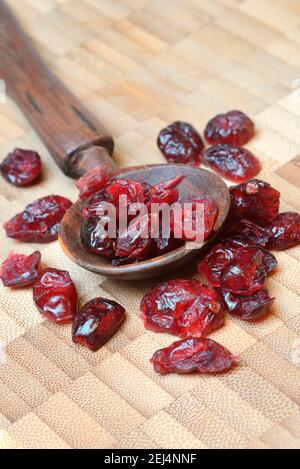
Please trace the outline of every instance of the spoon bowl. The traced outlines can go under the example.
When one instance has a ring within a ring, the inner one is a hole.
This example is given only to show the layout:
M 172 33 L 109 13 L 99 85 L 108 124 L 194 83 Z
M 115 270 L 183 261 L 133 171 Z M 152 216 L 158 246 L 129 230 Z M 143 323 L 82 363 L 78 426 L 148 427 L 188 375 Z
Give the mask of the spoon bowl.
M 83 220 L 82 211 L 83 202 L 78 200 L 66 213 L 61 223 L 58 239 L 63 250 L 70 259 L 81 267 L 98 274 L 126 280 L 142 279 L 160 276 L 182 265 L 197 255 L 209 241 L 204 242 L 202 247 L 195 249 L 188 249 L 185 245 L 175 250 L 160 256 L 135 263 L 118 266 L 112 266 L 110 262 L 98 255 L 91 253 L 82 245 L 80 237 L 80 228 Z M 227 186 L 219 176 L 207 170 L 179 164 L 163 164 L 161 165 L 149 165 L 120 169 L 116 175 L 119 178 L 143 182 L 153 185 L 162 181 L 166 181 L 180 175 L 185 175 L 184 179 L 177 186 L 181 198 L 186 195 L 201 196 L 210 196 L 217 204 L 219 211 L 215 226 L 216 234 L 223 224 L 227 216 L 230 204 L 230 196 Z

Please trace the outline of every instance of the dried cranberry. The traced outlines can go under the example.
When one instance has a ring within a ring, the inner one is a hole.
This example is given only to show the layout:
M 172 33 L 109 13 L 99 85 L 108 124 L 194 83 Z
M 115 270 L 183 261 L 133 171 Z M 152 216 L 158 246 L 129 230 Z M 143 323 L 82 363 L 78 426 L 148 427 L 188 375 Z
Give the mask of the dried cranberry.
M 42 168 L 41 165 L 41 160 L 39 154 L 33 151 L 16 148 L 13 152 L 9 154 L 3 161 L 0 166 L 1 172 L 3 176 L 7 181 L 16 186 L 25 186 L 30 184 L 40 178 Z
M 155 352 L 151 360 L 155 371 L 161 374 L 173 373 L 184 374 L 196 371 L 202 373 L 216 373 L 228 370 L 234 365 L 238 363 L 238 357 L 235 356 L 227 349 L 213 340 L 205 338 L 189 338 L 185 340 L 176 341 L 168 347 L 159 350 Z
M 182 240 L 176 239 L 172 237 L 161 237 L 153 239 L 153 242 L 152 247 L 154 256 L 159 256 L 167 253 L 177 249 L 182 246 L 183 246 L 184 242 Z
M 149 234 L 150 224 L 150 218 L 148 214 L 144 216 L 136 218 L 138 219 L 133 223 L 131 223 L 125 231 L 119 234 L 116 240 L 116 257 L 129 257 L 132 262 L 145 259 L 149 253 L 152 245 L 152 240 Z
M 91 195 L 84 203 L 82 213 L 85 218 L 95 218 L 100 217 L 102 213 L 104 213 L 108 203 L 114 205 L 111 196 L 107 193 L 105 189 L 103 189 Z
M 23 254 L 19 254 L 11 252 L 6 260 L 2 264 L 0 268 L 0 276 L 2 280 L 4 286 L 17 288 L 29 285 L 34 282 L 38 275 L 37 271 L 40 261 L 41 257 L 41 253 L 38 251 L 34 251 L 31 255 L 27 256 Z
M 203 156 L 204 162 L 221 175 L 236 182 L 243 182 L 252 178 L 257 175 L 261 168 L 258 160 L 255 155 L 246 149 L 241 147 L 224 144 L 217 144 L 204 151 Z
M 120 197 L 123 196 L 127 197 L 128 204 L 143 203 L 144 201 L 144 189 L 142 184 L 138 182 L 127 179 L 116 179 L 112 180 L 107 184 L 106 191 L 111 197 L 114 204 L 118 207 Z
M 114 257 L 114 242 L 108 235 L 102 224 L 98 222 L 95 218 L 86 220 L 81 227 L 81 240 L 83 245 L 89 250 L 94 253 L 106 258 L 111 259 Z
M 85 304 L 81 310 L 77 313 L 73 323 L 72 336 L 74 342 L 86 346 L 92 351 L 96 351 L 107 342 L 108 339 L 117 331 L 125 317 L 125 310 L 121 305 L 114 301 L 100 297 L 91 300 Z
M 234 239 L 236 242 L 240 242 L 243 245 L 250 245 L 265 247 L 269 245 L 271 237 L 266 228 L 260 226 L 247 220 L 240 220 L 233 224 L 227 224 L 224 228 L 223 235 L 230 239 Z
M 247 182 L 230 188 L 231 204 L 228 220 L 231 222 L 239 220 L 246 219 L 262 226 L 266 225 L 274 219 L 278 213 L 280 200 L 280 193 L 269 184 L 261 180 L 254 179 Z
M 202 159 L 201 155 L 204 148 L 203 142 L 199 134 L 194 127 L 187 123 L 179 121 L 177 121 L 160 131 L 157 142 L 159 148 L 169 163 L 182 163 L 197 166 L 201 163 Z
M 261 289 L 256 292 L 250 296 L 242 296 L 234 295 L 229 292 L 223 291 L 223 296 L 228 309 L 229 313 L 243 320 L 250 320 L 255 319 L 264 315 L 267 313 L 272 303 L 273 299 L 270 297 L 267 289 Z
M 254 124 L 249 117 L 240 111 L 234 110 L 224 114 L 219 114 L 209 121 L 205 130 L 205 138 L 211 145 L 222 143 L 238 146 L 244 145 L 246 143 L 254 136 Z
M 68 272 L 52 268 L 47 268 L 41 272 L 36 281 L 33 288 L 33 299 L 40 312 L 49 319 L 56 322 L 64 323 L 72 320 L 76 314 L 78 297 L 76 289 Z
M 215 289 L 207 286 L 196 280 L 175 279 L 162 283 L 148 291 L 141 300 L 141 315 L 146 328 L 158 332 L 168 332 L 183 338 L 192 336 L 197 337 L 205 336 L 214 330 L 222 326 L 224 322 L 225 307 L 221 294 Z
M 101 167 L 95 167 L 85 174 L 76 182 L 76 186 L 79 190 L 79 198 L 83 200 L 87 198 L 94 193 L 104 188 L 107 182 L 109 174 L 108 169 L 105 165 Z
M 176 215 L 177 210 L 174 208 L 171 213 L 170 225 L 173 232 L 176 235 L 178 227 L 183 229 L 180 238 L 187 241 L 195 241 L 197 236 L 201 234 L 203 235 L 203 240 L 207 239 L 213 230 L 218 213 L 218 207 L 214 201 L 208 196 L 203 197 L 191 196 L 184 196 L 180 201 L 179 213 Z M 201 209 L 199 219 L 197 221 L 197 205 Z
M 300 214 L 293 212 L 284 212 L 286 213 L 281 213 L 267 226 L 267 230 L 271 237 L 268 248 L 279 250 L 283 250 L 294 246 L 300 244 Z
M 68 199 L 60 196 L 51 195 L 36 200 L 30 204 L 26 206 L 24 211 L 16 215 L 4 224 L 4 228 L 8 237 L 19 239 L 30 242 L 45 242 L 57 239 L 57 235 L 59 224 L 66 211 L 72 204 Z
M 212 286 L 222 288 L 238 295 L 251 295 L 262 287 L 266 279 L 266 276 L 273 271 L 277 264 L 275 257 L 269 252 L 258 247 L 245 247 L 233 242 L 227 242 L 224 244 L 221 243 L 216 246 L 202 259 L 198 265 L 198 271 Z

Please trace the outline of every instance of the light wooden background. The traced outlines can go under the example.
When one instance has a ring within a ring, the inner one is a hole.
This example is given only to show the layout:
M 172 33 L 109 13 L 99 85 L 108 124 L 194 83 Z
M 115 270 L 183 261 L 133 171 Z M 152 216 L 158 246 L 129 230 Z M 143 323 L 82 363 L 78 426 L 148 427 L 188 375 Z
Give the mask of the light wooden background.
M 231 447 L 245 448 L 300 447 L 300 289 L 299 285 L 300 249 L 296 248 L 277 254 L 280 267 L 267 284 L 276 299 L 271 315 L 263 321 L 252 324 L 228 319 L 225 327 L 213 334 L 214 338 L 241 356 L 241 365 L 228 374 L 220 376 L 158 376 L 147 361 L 155 350 L 172 342 L 173 337 L 145 331 L 138 315 L 141 295 L 153 282 L 116 282 L 87 272 L 72 264 L 55 242 L 41 247 L 43 265 L 68 269 L 77 285 L 82 303 L 98 294 L 114 298 L 128 308 L 127 320 L 122 330 L 96 355 L 71 343 L 70 327 L 60 327 L 42 319 L 33 304 L 30 289 L 14 292 L 0 287 L 0 339 L 6 347 L 6 362 L 0 366 L 0 446 L 5 448 L 92 447 L 212 448 Z M 176 118 L 189 121 L 202 131 L 208 119 L 218 112 L 237 108 L 249 113 L 256 122 L 258 135 L 247 146 L 260 157 L 263 165 L 262 177 L 282 192 L 282 210 L 300 210 L 300 112 L 300 0 L 9 0 L 10 4 L 50 66 L 100 119 L 114 135 L 117 147 L 114 159 L 122 166 L 164 161 L 155 144 L 158 131 Z M 14 188 L 1 179 L 0 200 L 1 224 L 37 196 L 57 193 L 76 199 L 74 183 L 58 171 L 42 143 L 14 103 L 0 104 L 0 140 L 1 158 L 15 146 L 28 147 L 40 151 L 44 162 L 43 183 L 29 189 Z M 0 230 L 1 261 L 11 249 L 27 253 L 40 246 L 23 244 L 7 239 Z

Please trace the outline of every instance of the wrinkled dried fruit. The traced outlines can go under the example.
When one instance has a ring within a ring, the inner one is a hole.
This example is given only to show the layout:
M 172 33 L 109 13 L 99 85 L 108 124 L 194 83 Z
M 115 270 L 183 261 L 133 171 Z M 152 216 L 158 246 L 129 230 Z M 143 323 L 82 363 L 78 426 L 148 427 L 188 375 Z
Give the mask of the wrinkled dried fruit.
M 76 314 L 78 297 L 76 289 L 68 272 L 52 268 L 47 268 L 41 272 L 36 281 L 33 288 L 33 299 L 37 307 L 41 313 L 50 320 L 60 323 L 64 323 L 72 320 Z
M 125 231 L 125 232 L 119 234 L 116 240 L 116 257 L 129 257 L 132 262 L 139 260 L 145 259 L 149 253 L 152 245 L 152 240 L 149 234 L 150 223 L 150 219 L 149 215 L 142 216 L 144 217 L 139 217 L 137 222 L 131 223 Z
M 224 244 L 220 243 L 213 248 L 198 264 L 198 271 L 212 286 L 224 289 L 238 295 L 251 295 L 256 291 L 262 288 L 267 276 L 275 269 L 277 262 L 274 256 L 264 249 L 257 247 L 245 247 L 231 241 Z
M 0 276 L 2 280 L 4 286 L 17 288 L 26 286 L 32 284 L 38 276 L 38 271 L 37 271 L 40 261 L 41 257 L 41 253 L 38 251 L 34 251 L 31 255 L 27 256 L 23 254 L 19 254 L 11 252 L 6 260 L 2 264 L 0 268 Z
M 255 155 L 246 149 L 241 147 L 224 144 L 217 144 L 204 151 L 203 156 L 203 161 L 218 173 L 227 178 L 237 182 L 243 182 L 248 180 L 257 175 L 261 168 L 258 160 Z
M 37 180 L 40 177 L 42 168 L 41 165 L 41 160 L 39 154 L 33 151 L 16 148 L 13 152 L 9 154 L 3 161 L 0 166 L 1 172 L 3 176 L 7 181 L 16 186 L 25 186 L 30 184 Z
M 238 357 L 235 356 L 227 349 L 213 340 L 204 338 L 187 338 L 189 339 L 177 341 L 168 347 L 159 350 L 155 352 L 151 360 L 155 371 L 161 374 L 173 373 L 184 374 L 196 371 L 202 373 L 216 373 L 228 370 L 234 365 L 238 363 Z
M 109 203 L 113 204 L 112 197 L 107 193 L 105 189 L 103 189 L 91 195 L 84 203 L 82 213 L 85 218 L 99 218 L 100 214 L 101 214 L 106 210 L 104 210 L 107 203 Z
M 205 130 L 205 139 L 212 145 L 223 143 L 230 145 L 239 146 L 246 144 L 254 135 L 254 123 L 241 111 L 234 110 L 224 114 L 219 114 L 209 121 Z
M 285 212 L 280 214 L 267 226 L 267 230 L 271 237 L 268 248 L 279 250 L 283 250 L 294 246 L 300 244 L 300 214 L 293 212 Z
M 250 296 L 242 296 L 234 295 L 229 292 L 223 291 L 223 297 L 228 309 L 229 313 L 243 320 L 251 320 L 265 315 L 269 310 L 273 300 L 270 296 L 267 289 L 261 289 L 256 292 Z
M 236 242 L 240 242 L 241 245 L 248 246 L 253 246 L 268 247 L 271 237 L 266 228 L 260 226 L 247 220 L 240 220 L 233 224 L 228 224 L 224 227 L 223 236 Z
M 185 196 L 180 201 L 181 209 L 177 216 L 176 214 L 176 210 L 172 211 L 170 221 L 171 229 L 175 235 L 178 227 L 182 227 L 182 233 L 180 237 L 184 240 L 191 241 L 195 241 L 197 236 L 201 233 L 203 236 L 203 240 L 207 239 L 213 230 L 218 213 L 218 207 L 214 201 L 208 196 L 203 197 L 191 196 Z M 197 225 L 197 206 L 199 206 L 200 210 L 199 220 Z
M 117 207 L 119 203 L 119 199 L 122 195 L 127 197 L 128 204 L 143 203 L 144 201 L 144 188 L 142 184 L 138 182 L 127 179 L 116 179 L 110 181 L 107 185 L 106 190 L 107 194 L 111 196 L 113 202 Z
M 85 304 L 81 310 L 77 313 L 73 323 L 72 336 L 74 342 L 85 346 L 91 350 L 96 351 L 105 344 L 112 335 L 117 331 L 125 317 L 125 310 L 121 305 L 114 301 L 100 297 L 91 300 Z
M 92 169 L 81 177 L 81 178 L 76 181 L 76 186 L 79 190 L 79 198 L 82 200 L 87 199 L 91 195 L 100 190 L 104 188 L 107 182 L 109 174 L 108 169 L 105 165 L 101 167 L 96 167 Z
M 69 200 L 63 197 L 55 195 L 51 195 L 36 200 L 30 204 L 26 206 L 24 211 L 16 215 L 11 219 L 4 223 L 4 228 L 8 237 L 19 239 L 30 242 L 45 242 L 57 239 L 57 236 L 59 225 L 66 211 L 72 204 Z
M 181 240 L 170 237 L 162 238 L 164 237 L 158 237 L 160 238 L 153 239 L 152 242 L 152 247 L 154 256 L 159 256 L 167 253 L 177 249 L 182 246 L 183 246 L 184 242 Z
M 145 328 L 159 332 L 168 332 L 183 338 L 190 337 L 198 337 L 205 336 L 214 330 L 222 326 L 224 322 L 224 317 L 226 309 L 221 294 L 215 289 L 207 286 L 196 280 L 175 279 L 162 283 L 148 291 L 141 300 L 141 316 L 144 321 Z
M 280 200 L 280 193 L 269 184 L 261 180 L 255 179 L 230 188 L 231 204 L 228 218 L 229 222 L 245 219 L 262 226 L 266 225 L 274 219 L 278 213 Z
M 82 243 L 86 248 L 92 252 L 100 255 L 106 258 L 111 259 L 115 256 L 115 251 L 114 240 L 110 239 L 108 235 L 104 229 L 102 223 L 100 223 L 94 218 L 90 218 L 92 219 L 85 220 L 81 227 L 81 239 Z
M 187 123 L 179 121 L 177 121 L 162 130 L 159 134 L 157 141 L 158 146 L 169 163 L 183 163 L 197 166 L 201 163 L 202 159 L 201 155 L 204 148 L 203 142 L 199 134 L 194 127 Z

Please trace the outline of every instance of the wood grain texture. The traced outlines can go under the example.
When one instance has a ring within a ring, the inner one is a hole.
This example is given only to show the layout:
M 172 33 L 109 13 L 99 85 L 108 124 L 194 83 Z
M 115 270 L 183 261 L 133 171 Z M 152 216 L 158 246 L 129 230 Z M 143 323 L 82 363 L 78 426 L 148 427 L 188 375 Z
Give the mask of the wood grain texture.
M 213 333 L 212 337 L 241 356 L 241 364 L 230 373 L 220 376 L 158 376 L 148 361 L 154 351 L 169 344 L 174 339 L 170 336 L 146 332 L 139 317 L 139 302 L 146 289 L 155 284 L 156 280 L 117 281 L 78 268 L 64 255 L 56 242 L 44 246 L 22 244 L 7 238 L 0 229 L 1 262 L 12 249 L 26 254 L 41 247 L 43 265 L 68 269 L 78 289 L 81 304 L 96 296 L 106 296 L 123 304 L 127 310 L 127 319 L 118 333 L 96 355 L 72 343 L 69 326 L 60 327 L 43 320 L 32 304 L 32 290 L 12 292 L 0 286 L 0 341 L 6 345 L 6 363 L 0 366 L 0 447 L 9 448 L 22 447 L 193 448 L 300 448 L 300 364 L 299 360 L 300 320 L 300 248 L 277 253 L 278 269 L 268 281 L 271 296 L 277 297 L 271 313 L 265 320 L 250 324 L 228 317 L 223 328 Z M 78 98 L 112 134 L 116 142 L 115 161 L 121 166 L 165 163 L 155 143 L 159 129 L 177 119 L 187 119 L 202 132 L 208 119 L 218 112 L 239 107 L 255 120 L 257 131 L 255 138 L 246 146 L 262 160 L 261 177 L 279 189 L 282 195 L 281 210 L 300 210 L 299 139 L 300 15 L 299 0 L 163 0 L 145 0 L 9 0 L 9 4 L 50 67 Z M 58 193 L 76 201 L 77 191 L 73 182 L 60 172 L 19 108 L 8 98 L 6 104 L 0 104 L 0 146 L 3 157 L 15 146 L 32 148 L 40 152 L 45 167 L 41 184 L 28 189 L 17 189 L 0 180 L 0 218 L 1 224 L 35 198 L 51 193 Z M 194 272 L 196 266 L 192 263 L 170 275 L 185 276 Z M 49 366 L 51 377 L 43 369 Z

